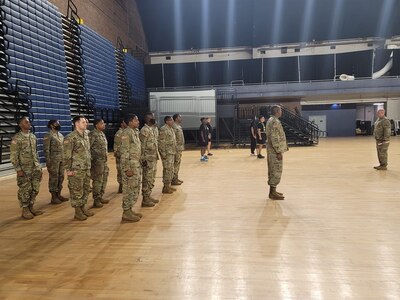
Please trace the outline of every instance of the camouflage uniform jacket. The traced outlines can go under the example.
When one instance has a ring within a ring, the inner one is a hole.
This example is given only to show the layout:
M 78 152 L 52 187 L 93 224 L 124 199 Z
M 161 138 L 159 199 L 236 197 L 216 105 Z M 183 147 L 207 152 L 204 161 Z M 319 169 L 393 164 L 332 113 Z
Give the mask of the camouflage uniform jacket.
M 184 150 L 185 140 L 182 127 L 179 124 L 175 123 L 174 122 L 173 127 L 176 138 L 177 149 L 178 151 L 182 151 Z
M 121 138 L 122 142 L 120 150 L 121 152 L 121 167 L 123 172 L 130 170 L 132 171 L 137 168 L 140 168 L 141 150 L 141 143 L 139 137 L 139 132 L 137 129 L 133 129 L 128 127 L 124 130 Z
M 57 131 L 55 132 L 51 130 L 47 133 L 46 133 L 43 139 L 43 143 L 44 153 L 46 159 L 46 163 L 50 165 L 53 161 L 60 162 L 58 161 L 63 161 L 63 145 L 64 139 L 63 135 L 59 132 Z
M 161 127 L 159 132 L 158 143 L 159 153 L 163 156 L 170 154 L 176 154 L 176 150 L 177 146 L 175 134 L 173 128 L 172 128 L 165 124 L 165 125 Z
M 92 161 L 103 161 L 103 162 L 107 161 L 108 143 L 105 135 L 104 132 L 94 129 L 89 133 L 90 149 Z
M 66 136 L 64 140 L 64 164 L 67 171 L 82 170 L 89 170 L 91 167 L 91 163 L 90 144 L 89 139 L 86 132 L 82 134 L 75 130 Z
M 154 161 L 158 159 L 158 143 L 155 130 L 151 127 L 146 124 L 141 128 L 139 136 L 141 143 L 141 159 L 144 161 Z
M 383 119 L 377 119 L 374 125 L 374 135 L 375 139 L 379 142 L 389 143 L 389 141 L 391 134 L 391 124 L 389 120 L 385 117 L 381 118 Z
M 275 153 L 281 153 L 285 152 L 289 149 L 288 148 L 286 140 L 286 136 L 282 126 L 280 120 L 274 116 L 271 116 L 268 120 L 266 125 L 267 143 L 267 149 L 275 151 Z
M 37 140 L 35 135 L 31 133 L 25 134 L 21 131 L 13 136 L 11 143 L 11 152 L 10 159 L 16 171 L 29 171 L 35 169 L 41 169 L 38 156 L 37 149 Z
M 122 141 L 121 138 L 124 130 L 123 128 L 119 128 L 119 129 L 116 133 L 114 137 L 114 146 L 113 144 L 114 155 L 116 158 L 120 158 L 121 156 L 120 148 L 121 146 Z

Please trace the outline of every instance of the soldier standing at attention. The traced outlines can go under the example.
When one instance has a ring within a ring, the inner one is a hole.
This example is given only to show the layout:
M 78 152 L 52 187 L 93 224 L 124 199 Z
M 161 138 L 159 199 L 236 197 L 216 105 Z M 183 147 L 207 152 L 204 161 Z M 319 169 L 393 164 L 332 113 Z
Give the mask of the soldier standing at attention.
M 378 158 L 380 165 L 373 168 L 379 170 L 387 170 L 388 158 L 388 150 L 390 141 L 391 131 L 391 124 L 389 120 L 385 116 L 385 110 L 380 108 L 377 112 L 377 119 L 374 125 L 374 135 L 376 142 L 377 152 Z
M 37 210 L 33 207 L 38 193 L 39 193 L 40 184 L 42 177 L 42 172 L 37 151 L 37 140 L 34 134 L 30 133 L 31 125 L 28 117 L 23 117 L 19 120 L 18 124 L 20 128 L 20 132 L 13 136 L 10 147 L 11 152 L 10 159 L 14 167 L 17 174 L 17 184 L 19 188 L 18 193 L 18 198 L 22 212 L 22 218 L 27 219 L 33 219 L 35 216 L 43 214 L 43 211 Z
M 64 179 L 64 173 L 65 171 L 63 159 L 63 145 L 64 139 L 63 135 L 59 132 L 61 128 L 58 120 L 49 120 L 47 127 L 51 130 L 46 134 L 43 139 L 43 143 L 44 153 L 46 161 L 46 165 L 49 175 L 49 183 L 48 183 L 50 195 L 52 196 L 51 201 L 52 204 L 59 204 L 65 201 L 68 201 L 68 199 L 61 196 L 62 186 Z
M 142 177 L 142 194 L 143 196 L 142 207 L 152 207 L 160 201 L 150 196 L 154 186 L 156 170 L 157 169 L 158 151 L 158 143 L 155 130 L 152 128 L 155 124 L 154 113 L 149 112 L 144 115 L 144 121 L 145 125 L 141 128 L 139 136 L 141 143 L 141 161 L 143 174 Z
M 114 143 L 113 147 L 114 151 L 114 156 L 116 160 L 117 176 L 117 181 L 119 185 L 118 193 L 122 193 L 122 181 L 121 160 L 121 154 L 120 150 L 121 144 L 121 139 L 123 131 L 127 126 L 123 119 L 121 120 L 119 129 L 116 133 L 114 137 Z
M 94 215 L 94 213 L 88 210 L 85 206 L 87 202 L 90 191 L 90 173 L 91 163 L 90 144 L 89 139 L 86 133 L 87 129 L 87 120 L 82 116 L 75 116 L 73 119 L 74 131 L 67 135 L 64 141 L 64 163 L 68 179 L 68 185 L 70 193 L 70 198 L 71 206 L 76 209 L 74 218 L 81 221 L 85 220 L 89 217 Z
M 125 122 L 128 127 L 124 130 L 121 138 L 122 142 L 120 150 L 121 150 L 122 186 L 123 190 L 122 209 L 123 207 L 122 221 L 136 222 L 140 220 L 143 214 L 135 213 L 132 209 L 136 202 L 140 192 L 141 176 L 141 165 L 140 161 L 141 157 L 141 143 L 139 137 L 139 118 L 135 115 L 130 115 L 125 118 Z
M 109 202 L 109 200 L 103 199 L 104 194 L 107 183 L 109 173 L 109 169 L 107 163 L 108 146 L 107 139 L 104 133 L 105 127 L 105 122 L 101 119 L 95 119 L 93 125 L 94 123 L 94 128 L 89 134 L 90 147 L 91 155 L 91 167 L 92 189 L 93 197 L 94 201 L 93 208 L 101 208 L 105 204 Z
M 160 128 L 158 141 L 159 151 L 161 158 L 163 166 L 163 181 L 164 185 L 161 193 L 165 193 L 170 194 L 177 190 L 173 188 L 172 189 L 171 184 L 174 173 L 174 163 L 176 152 L 176 139 L 174 131 L 172 127 L 174 122 L 172 116 L 164 116 L 164 121 L 165 125 Z
M 269 198 L 275 200 L 284 200 L 283 194 L 276 191 L 276 188 L 280 182 L 282 173 L 283 161 L 283 153 L 289 150 L 288 149 L 285 133 L 279 119 L 282 114 L 281 108 L 278 106 L 273 106 L 271 109 L 271 116 L 268 120 L 266 125 L 267 145 L 268 178 L 268 184 L 270 187 Z
M 177 147 L 176 148 L 176 152 L 174 160 L 174 173 L 171 185 L 180 185 L 184 182 L 179 179 L 178 175 L 180 167 L 181 162 L 182 152 L 184 150 L 185 140 L 182 127 L 181 128 L 182 118 L 180 114 L 175 114 L 173 117 L 174 122 L 173 127 L 175 134 Z

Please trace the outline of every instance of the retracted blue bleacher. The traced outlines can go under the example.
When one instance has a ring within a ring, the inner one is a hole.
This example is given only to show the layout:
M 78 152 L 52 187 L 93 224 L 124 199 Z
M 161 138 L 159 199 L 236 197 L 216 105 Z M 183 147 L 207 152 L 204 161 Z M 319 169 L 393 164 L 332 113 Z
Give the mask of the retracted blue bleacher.
M 133 99 L 135 105 L 146 105 L 146 90 L 144 72 L 144 66 L 141 62 L 128 54 L 124 54 L 126 73 L 127 80 L 130 85 L 132 89 Z
M 103 109 L 115 110 L 119 109 L 118 96 L 118 87 L 115 54 L 114 55 L 115 49 L 111 42 L 106 39 L 88 27 L 83 25 L 80 25 L 84 63 L 83 64 L 85 71 L 85 86 L 87 93 L 94 96 L 96 100 L 95 106 L 96 108 L 96 116 L 100 117 L 98 110 Z
M 70 131 L 71 120 L 65 58 L 61 16 L 56 7 L 45 0 L 5 0 L 3 6 L 6 13 L 6 23 L 9 28 L 7 38 L 10 43 L 7 53 L 10 57 L 10 62 L 8 66 L 11 71 L 11 81 L 20 79 L 26 82 L 32 89 L 30 99 L 32 103 L 31 113 L 34 118 L 32 123 L 35 129 L 35 133 L 38 138 L 39 154 L 43 160 L 42 142 L 43 136 L 48 130 L 46 126 L 49 119 L 58 119 L 63 129 L 61 133 L 66 134 Z

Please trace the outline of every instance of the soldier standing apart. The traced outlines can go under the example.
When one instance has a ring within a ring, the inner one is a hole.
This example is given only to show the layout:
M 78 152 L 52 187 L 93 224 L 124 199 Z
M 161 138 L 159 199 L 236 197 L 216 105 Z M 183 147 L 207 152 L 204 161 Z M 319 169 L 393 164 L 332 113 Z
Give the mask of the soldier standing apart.
M 390 141 L 391 131 L 391 124 L 389 120 L 385 116 L 385 110 L 380 108 L 377 112 L 377 119 L 374 125 L 374 135 L 376 142 L 377 152 L 378 158 L 380 165 L 373 168 L 379 170 L 387 170 L 388 158 L 388 150 Z
M 127 126 L 123 119 L 121 120 L 119 129 L 116 133 L 114 137 L 114 143 L 113 147 L 114 151 L 114 156 L 116 160 L 117 176 L 117 181 L 119 185 L 118 193 L 122 193 L 122 180 L 121 159 L 121 154 L 120 149 L 122 141 L 121 139 L 123 131 Z
M 176 144 L 177 144 L 175 157 L 174 160 L 174 173 L 171 185 L 180 185 L 184 182 L 180 180 L 178 175 L 180 167 L 181 162 L 182 152 L 184 150 L 185 140 L 182 127 L 181 128 L 182 118 L 180 114 L 175 114 L 173 117 L 174 122 L 173 127 L 176 139 Z
M 139 136 L 141 143 L 141 162 L 143 174 L 142 175 L 142 194 L 143 196 L 142 207 L 152 207 L 156 205 L 154 204 L 160 201 L 150 196 L 153 188 L 154 188 L 155 176 L 157 167 L 158 153 L 158 149 L 156 133 L 153 127 L 155 125 L 155 121 L 154 114 L 149 112 L 144 115 L 144 121 L 145 125 L 140 130 Z
M 37 140 L 34 134 L 30 133 L 31 125 L 28 117 L 23 117 L 19 120 L 18 124 L 20 128 L 20 132 L 13 136 L 10 147 L 11 151 L 10 160 L 14 167 L 17 174 L 17 184 L 19 188 L 18 193 L 18 198 L 22 212 L 22 218 L 27 219 L 33 219 L 35 216 L 43 214 L 43 211 L 37 210 L 33 207 L 38 193 L 39 193 L 40 184 L 42 177 L 42 172 L 37 151 Z
M 135 115 L 130 115 L 125 118 L 125 122 L 128 127 L 124 130 L 121 138 L 122 142 L 120 150 L 121 154 L 122 182 L 123 193 L 122 206 L 123 210 L 122 219 L 123 221 L 136 222 L 140 220 L 142 216 L 140 213 L 135 213 L 132 209 L 136 202 L 140 192 L 141 176 L 141 165 L 140 161 L 141 157 L 141 143 L 139 137 L 139 133 L 138 129 L 139 125 L 139 118 Z
M 285 133 L 279 119 L 282 114 L 281 108 L 278 106 L 273 106 L 271 109 L 271 116 L 267 122 L 266 126 L 267 144 L 267 151 L 268 173 L 268 184 L 270 187 L 269 198 L 275 200 L 284 200 L 283 194 L 276 191 L 276 188 L 280 182 L 282 173 L 283 161 L 283 153 L 289 150 L 288 149 Z
M 94 213 L 88 210 L 85 206 L 87 202 L 90 191 L 90 172 L 91 164 L 90 143 L 86 132 L 87 130 L 87 120 L 82 116 L 75 116 L 73 119 L 74 131 L 67 135 L 64 141 L 64 163 L 66 170 L 68 181 L 68 186 L 70 193 L 70 198 L 71 206 L 76 209 L 74 218 L 81 221 L 85 220 L 89 217 L 94 215 Z
M 68 201 L 68 199 L 61 196 L 61 193 L 63 186 L 65 167 L 64 169 L 63 154 L 63 143 L 64 139 L 63 135 L 59 132 L 61 128 L 58 120 L 49 120 L 47 127 L 51 130 L 44 136 L 43 143 L 44 153 L 46 161 L 46 165 L 49 175 L 49 182 L 48 184 L 51 195 L 51 204 L 59 204 L 65 201 Z
M 171 187 L 171 184 L 174 173 L 174 163 L 176 151 L 176 139 L 174 131 L 172 127 L 174 122 L 172 116 L 164 116 L 164 126 L 161 127 L 159 132 L 158 143 L 159 151 L 161 158 L 163 166 L 163 181 L 164 185 L 161 193 L 170 194 L 177 190 Z
M 107 183 L 109 173 L 109 169 L 107 164 L 107 160 L 108 146 L 107 139 L 104 133 L 105 127 L 105 122 L 101 119 L 95 119 L 93 125 L 94 123 L 94 128 L 89 134 L 90 147 L 91 155 L 91 167 L 92 189 L 93 197 L 94 201 L 93 206 L 95 208 L 99 208 L 103 207 L 103 204 L 107 204 L 110 200 L 103 199 L 104 194 Z

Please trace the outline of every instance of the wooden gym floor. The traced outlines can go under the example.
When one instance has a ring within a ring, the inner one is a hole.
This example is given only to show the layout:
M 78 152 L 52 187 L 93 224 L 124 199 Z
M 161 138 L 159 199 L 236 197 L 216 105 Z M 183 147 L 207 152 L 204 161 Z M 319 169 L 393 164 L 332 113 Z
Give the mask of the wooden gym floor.
M 161 195 L 161 169 L 160 164 L 154 195 L 162 201 L 156 207 L 141 209 L 137 202 L 137 210 L 145 215 L 139 223 L 121 223 L 121 195 L 116 194 L 115 164 L 111 155 L 109 184 L 105 196 L 112 201 L 103 208 L 95 210 L 96 215 L 83 222 L 73 221 L 73 210 L 68 202 L 58 206 L 50 205 L 47 189 L 47 171 L 45 171 L 37 206 L 47 212 L 31 221 L 21 221 L 16 195 L 16 183 L 13 177 L 1 179 L 0 240 L 0 299 L 290 299 L 400 299 L 400 138 L 393 138 L 389 150 L 389 171 L 377 171 L 372 168 L 377 162 L 374 140 L 368 137 L 322 139 L 320 145 L 313 147 L 292 147 L 284 158 L 284 173 L 279 190 L 287 195 L 284 201 L 267 200 L 266 161 L 250 157 L 248 149 L 216 150 L 208 163 L 200 163 L 198 150 L 184 152 L 181 174 L 184 184 L 172 195 Z

